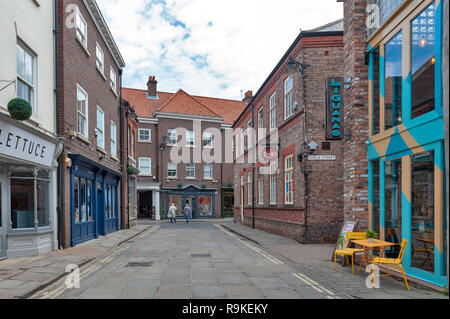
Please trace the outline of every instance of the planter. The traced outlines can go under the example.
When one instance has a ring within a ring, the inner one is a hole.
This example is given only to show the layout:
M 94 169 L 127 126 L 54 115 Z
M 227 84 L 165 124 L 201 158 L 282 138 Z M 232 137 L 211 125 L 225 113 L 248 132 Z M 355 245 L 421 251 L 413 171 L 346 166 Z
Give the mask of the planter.
M 22 121 L 26 120 L 30 118 L 32 114 L 32 108 L 30 104 L 26 101 L 22 99 L 18 98 L 17 98 L 10 100 L 7 106 L 9 112 L 12 118 L 18 120 L 18 121 Z
M 130 175 L 134 175 L 136 172 L 136 168 L 135 168 L 132 166 L 128 166 L 127 169 L 127 173 Z

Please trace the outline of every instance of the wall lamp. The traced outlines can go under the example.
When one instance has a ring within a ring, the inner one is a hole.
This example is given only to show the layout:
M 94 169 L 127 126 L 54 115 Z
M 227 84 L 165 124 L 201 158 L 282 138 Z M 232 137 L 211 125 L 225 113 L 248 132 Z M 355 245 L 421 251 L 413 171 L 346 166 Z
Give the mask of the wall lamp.
M 126 114 L 127 118 L 133 121 L 136 121 L 137 117 L 137 115 L 134 108 L 128 105 L 127 104 L 127 109 Z
M 167 136 L 163 136 L 162 139 L 162 144 L 161 142 L 160 147 L 161 151 L 165 149 L 167 145 L 168 136 L 167 138 Z
M 305 68 L 310 66 L 309 64 L 305 64 L 298 62 L 291 57 L 290 57 L 288 62 L 284 70 L 285 74 L 291 76 L 295 75 L 299 70 L 303 76 L 304 74 L 304 70 Z

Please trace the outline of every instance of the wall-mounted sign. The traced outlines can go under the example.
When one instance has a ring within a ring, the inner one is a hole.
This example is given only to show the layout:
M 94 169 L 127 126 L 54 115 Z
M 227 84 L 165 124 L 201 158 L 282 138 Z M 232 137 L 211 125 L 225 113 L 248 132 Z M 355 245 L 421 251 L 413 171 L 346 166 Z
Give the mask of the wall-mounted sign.
M 4 155 L 26 161 L 30 163 L 51 167 L 55 153 L 56 144 L 50 142 L 16 126 L 10 124 L 0 119 L 0 155 Z
M 336 155 L 308 155 L 308 160 L 313 161 L 335 161 L 336 159 Z
M 328 78 L 325 83 L 326 93 L 326 102 L 325 104 L 326 108 L 325 113 L 326 119 L 325 121 L 326 139 L 333 140 L 343 139 L 344 128 L 343 121 L 344 117 L 343 90 L 342 84 L 343 80 L 342 78 Z

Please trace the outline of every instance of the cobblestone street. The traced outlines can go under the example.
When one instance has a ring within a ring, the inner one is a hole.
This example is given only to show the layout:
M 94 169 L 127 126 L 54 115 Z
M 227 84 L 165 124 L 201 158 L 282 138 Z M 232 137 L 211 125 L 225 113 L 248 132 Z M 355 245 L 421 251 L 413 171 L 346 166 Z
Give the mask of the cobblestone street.
M 381 289 L 366 289 L 365 284 L 366 274 L 352 275 L 350 270 L 339 265 L 337 274 L 330 258 L 333 249 L 331 245 L 303 245 L 288 239 L 235 224 L 230 221 L 224 222 L 205 222 L 197 221 L 187 224 L 183 221 L 179 221 L 175 224 L 150 222 L 141 222 L 140 228 L 151 227 L 89 262 L 80 269 L 80 289 L 66 289 L 65 277 L 27 297 L 35 299 L 61 299 L 80 298 L 121 299 L 136 298 L 156 299 L 219 298 L 322 299 L 384 298 L 392 299 L 401 298 L 448 298 L 441 294 L 413 286 L 409 292 L 401 281 L 381 278 Z

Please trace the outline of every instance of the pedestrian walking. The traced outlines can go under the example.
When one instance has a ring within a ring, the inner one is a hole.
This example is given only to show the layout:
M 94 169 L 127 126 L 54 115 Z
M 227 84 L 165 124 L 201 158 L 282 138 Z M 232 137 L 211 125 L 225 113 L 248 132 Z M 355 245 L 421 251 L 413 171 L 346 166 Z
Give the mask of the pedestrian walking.
M 171 224 L 174 221 L 176 224 L 176 213 L 177 209 L 175 203 L 172 203 L 169 209 L 168 216 L 170 219 Z
M 189 202 L 186 202 L 186 205 L 184 209 L 184 213 L 186 220 L 186 221 L 188 224 L 192 215 L 192 211 L 189 205 Z

